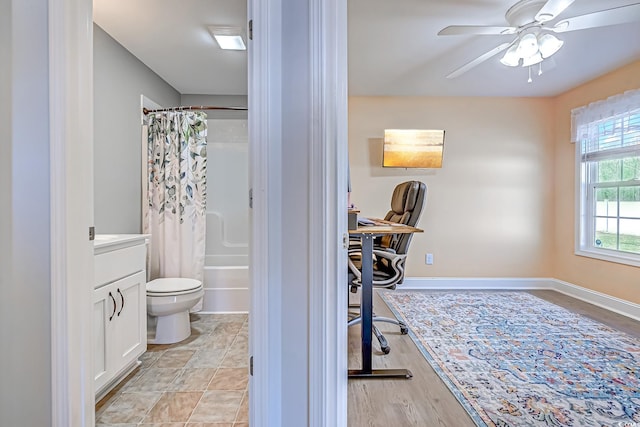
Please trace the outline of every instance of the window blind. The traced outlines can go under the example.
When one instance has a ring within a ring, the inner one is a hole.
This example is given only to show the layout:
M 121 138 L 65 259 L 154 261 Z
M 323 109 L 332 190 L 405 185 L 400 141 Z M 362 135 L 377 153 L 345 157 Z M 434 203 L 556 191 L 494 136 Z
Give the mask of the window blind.
M 634 89 L 611 97 L 607 99 L 595 102 L 585 106 L 573 109 L 571 113 L 571 138 L 572 142 L 579 142 L 589 135 L 584 133 L 589 130 L 587 125 L 594 122 L 599 122 L 616 117 L 626 115 L 631 115 L 633 111 L 640 109 L 640 89 Z
M 603 119 L 579 126 L 578 133 L 580 137 L 582 161 L 596 161 L 606 159 L 613 159 L 632 156 L 640 156 L 640 106 L 628 112 Z

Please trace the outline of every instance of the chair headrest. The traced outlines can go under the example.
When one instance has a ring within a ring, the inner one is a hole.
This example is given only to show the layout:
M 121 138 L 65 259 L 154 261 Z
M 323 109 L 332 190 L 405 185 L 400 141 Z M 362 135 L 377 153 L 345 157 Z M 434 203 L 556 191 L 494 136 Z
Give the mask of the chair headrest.
M 421 183 L 417 181 L 408 181 L 397 186 L 394 190 L 391 201 L 391 208 L 395 214 L 401 215 L 414 210 L 418 201 L 419 192 Z
M 387 213 L 384 220 L 387 220 L 415 227 L 419 219 L 425 203 L 427 191 L 426 183 L 418 181 L 409 181 L 397 185 L 393 193 L 391 201 L 391 206 L 392 210 Z M 399 254 L 406 254 L 410 242 L 412 237 L 412 232 L 405 234 L 396 234 L 388 238 L 388 241 L 383 243 L 386 246 L 392 248 Z

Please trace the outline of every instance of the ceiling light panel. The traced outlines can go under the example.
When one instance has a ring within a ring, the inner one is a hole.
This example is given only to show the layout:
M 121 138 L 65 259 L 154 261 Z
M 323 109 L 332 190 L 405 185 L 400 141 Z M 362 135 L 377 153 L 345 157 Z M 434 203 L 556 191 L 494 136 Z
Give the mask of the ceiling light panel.
M 228 50 L 246 50 L 246 46 L 243 37 L 243 31 L 240 27 L 217 26 L 208 26 L 207 28 L 212 36 L 217 42 L 221 49 Z

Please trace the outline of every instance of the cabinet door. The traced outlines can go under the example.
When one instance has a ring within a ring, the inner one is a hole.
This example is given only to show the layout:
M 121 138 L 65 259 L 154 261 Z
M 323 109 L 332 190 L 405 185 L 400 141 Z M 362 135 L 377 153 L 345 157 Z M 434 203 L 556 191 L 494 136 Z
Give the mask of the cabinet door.
M 142 271 L 115 282 L 110 286 L 117 302 L 117 309 L 113 324 L 114 334 L 112 342 L 113 346 L 112 353 L 117 372 L 134 362 L 146 349 L 146 273 Z
M 117 309 L 116 300 L 112 292 L 111 287 L 105 286 L 94 291 L 93 329 L 94 343 L 94 370 L 95 392 L 99 390 L 111 380 L 113 373 L 113 369 L 109 354 L 109 343 L 111 339 L 111 325 Z

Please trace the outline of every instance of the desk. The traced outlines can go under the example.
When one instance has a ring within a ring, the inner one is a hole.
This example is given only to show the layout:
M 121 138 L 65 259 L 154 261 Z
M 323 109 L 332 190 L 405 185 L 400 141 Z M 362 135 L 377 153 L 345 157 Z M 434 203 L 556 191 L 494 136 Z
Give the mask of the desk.
M 376 225 L 360 226 L 354 230 L 349 230 L 349 236 L 360 236 L 362 243 L 362 268 L 362 279 L 360 308 L 361 324 L 361 337 L 362 369 L 348 371 L 348 378 L 412 378 L 412 373 L 406 369 L 372 369 L 372 335 L 373 313 L 373 241 L 375 237 L 392 234 L 400 234 L 420 232 L 424 230 L 405 225 L 377 219 L 371 219 Z

